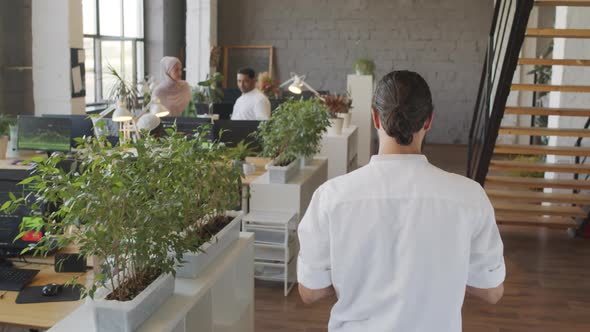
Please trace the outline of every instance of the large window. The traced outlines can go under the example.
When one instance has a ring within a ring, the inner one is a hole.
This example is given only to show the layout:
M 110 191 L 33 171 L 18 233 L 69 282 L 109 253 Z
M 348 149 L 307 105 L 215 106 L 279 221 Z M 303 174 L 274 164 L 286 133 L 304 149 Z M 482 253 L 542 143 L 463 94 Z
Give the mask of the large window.
M 110 65 L 115 69 L 127 80 L 133 82 L 134 86 L 144 78 L 144 53 L 143 0 L 83 0 L 83 16 L 84 46 L 86 53 L 86 103 L 102 102 L 108 98 L 113 82 L 108 69 Z

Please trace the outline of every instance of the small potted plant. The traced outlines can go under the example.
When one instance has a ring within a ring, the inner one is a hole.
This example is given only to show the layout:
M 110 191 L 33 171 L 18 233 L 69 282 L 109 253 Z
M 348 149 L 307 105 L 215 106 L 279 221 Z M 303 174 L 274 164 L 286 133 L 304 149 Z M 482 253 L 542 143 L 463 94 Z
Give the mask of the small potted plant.
M 16 131 L 16 117 L 4 114 L 0 114 L 0 159 L 5 159 L 7 155 L 8 144 L 9 140 L 9 136 L 11 135 L 11 131 Z
M 197 108 L 199 104 L 204 104 L 208 105 L 208 112 L 211 117 L 213 113 L 213 104 L 221 102 L 224 96 L 223 90 L 219 87 L 223 79 L 223 75 L 219 72 L 215 72 L 210 78 L 209 75 L 205 81 L 198 82 L 197 86 L 193 88 L 193 101 Z
M 273 159 L 267 166 L 270 182 L 275 183 L 286 183 L 299 171 L 299 163 L 297 159 L 302 156 L 311 157 L 318 151 L 322 133 L 328 124 L 326 108 L 316 99 L 307 101 L 299 100 L 289 100 L 281 104 L 270 119 L 260 124 L 257 135 L 262 145 L 262 156 Z
M 357 75 L 369 75 L 373 76 L 374 68 L 375 70 L 375 65 L 373 61 L 369 59 L 364 58 L 360 58 L 355 61 L 354 66 L 355 71 Z
M 276 99 L 280 98 L 280 94 L 279 83 L 278 81 L 272 79 L 268 73 L 269 72 L 263 72 L 258 75 L 257 88 L 262 92 L 270 99 Z
M 352 103 L 351 99 L 346 96 L 342 95 L 326 95 L 322 96 L 323 103 L 329 111 L 330 115 L 330 120 L 331 124 L 328 130 L 328 135 L 339 135 L 342 133 L 342 129 L 344 125 L 344 120 L 346 119 L 349 126 L 350 120 L 350 115 L 349 111 L 351 108 Z M 340 114 L 349 114 L 345 116 Z

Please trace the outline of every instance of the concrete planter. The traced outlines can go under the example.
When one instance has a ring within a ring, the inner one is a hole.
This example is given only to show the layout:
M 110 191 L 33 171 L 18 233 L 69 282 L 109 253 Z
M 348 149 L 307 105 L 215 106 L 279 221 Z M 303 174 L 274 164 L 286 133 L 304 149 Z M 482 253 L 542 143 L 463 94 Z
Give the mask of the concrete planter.
M 108 287 L 99 288 L 95 294 L 95 300 L 87 298 L 93 308 L 95 324 L 98 332 L 133 332 L 167 301 L 171 297 L 174 292 L 175 280 L 172 274 L 161 275 L 137 296 L 133 300 L 124 302 L 111 300 L 105 300 L 106 296 L 111 293 L 111 289 Z
M 300 161 L 297 159 L 286 166 L 273 166 L 274 161 L 265 166 L 269 173 L 269 182 L 272 183 L 284 184 L 289 182 L 298 172 L 300 167 Z
M 233 220 L 207 242 L 200 247 L 200 251 L 184 253 L 182 266 L 176 266 L 176 276 L 180 278 L 196 278 L 221 254 L 234 242 L 239 238 L 240 227 L 243 214 L 241 212 L 232 212 L 227 213 L 226 215 L 233 217 Z
M 350 127 L 351 117 L 351 113 L 349 112 L 345 113 L 340 113 L 339 112 L 338 117 L 343 119 L 343 123 L 342 128 L 348 128 Z
M 0 160 L 2 160 L 6 159 L 6 154 L 8 146 L 8 136 L 0 136 Z

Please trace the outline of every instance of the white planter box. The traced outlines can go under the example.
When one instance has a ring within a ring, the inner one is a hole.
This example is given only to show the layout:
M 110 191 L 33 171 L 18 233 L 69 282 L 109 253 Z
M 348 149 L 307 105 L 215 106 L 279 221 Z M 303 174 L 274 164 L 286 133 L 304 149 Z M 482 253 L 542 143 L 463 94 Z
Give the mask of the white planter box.
M 274 161 L 270 163 L 266 166 L 269 174 L 269 179 L 270 183 L 276 183 L 283 184 L 287 183 L 298 173 L 300 166 L 300 161 L 297 159 L 286 166 L 273 166 Z
M 300 157 L 300 168 L 302 168 L 310 166 L 313 164 L 314 156 L 310 156 L 308 157 Z
M 345 129 L 350 127 L 351 118 L 351 114 L 350 111 L 346 113 L 340 113 L 339 112 L 338 117 L 343 119 L 343 123 L 342 128 Z
M 343 120 L 342 118 L 330 118 L 330 125 L 327 129 L 327 135 L 340 135 L 342 134 Z
M 175 286 L 174 276 L 170 274 L 161 275 L 137 296 L 133 300 L 123 302 L 111 300 L 105 300 L 106 296 L 111 293 L 110 287 L 104 287 L 97 290 L 94 300 L 87 298 L 93 308 L 95 325 L 98 332 L 130 332 L 134 331 L 155 312 L 173 295 Z
M 228 212 L 227 216 L 234 216 L 234 219 L 206 243 L 200 246 L 201 252 L 192 252 L 184 253 L 182 266 L 176 266 L 176 276 L 182 278 L 197 278 L 208 266 L 211 263 L 233 243 L 239 238 L 240 228 L 242 217 L 243 216 L 242 212 L 232 213 Z

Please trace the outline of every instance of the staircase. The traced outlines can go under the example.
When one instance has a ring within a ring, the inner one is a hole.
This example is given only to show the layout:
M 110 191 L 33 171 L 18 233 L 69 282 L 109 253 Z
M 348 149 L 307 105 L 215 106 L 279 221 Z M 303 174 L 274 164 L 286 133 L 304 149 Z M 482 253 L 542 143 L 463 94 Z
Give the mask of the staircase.
M 525 38 L 590 38 L 590 29 L 566 29 L 526 28 L 532 6 L 561 6 L 590 7 L 590 0 L 527 0 L 522 1 L 497 1 L 479 93 L 470 134 L 468 176 L 483 184 L 495 209 L 497 222 L 501 224 L 548 227 L 553 228 L 577 228 L 576 218 L 589 219 L 581 206 L 590 205 L 590 195 L 579 192 L 590 190 L 590 181 L 578 179 L 590 174 L 590 164 L 578 163 L 580 157 L 590 157 L 590 148 L 579 146 L 582 139 L 590 139 L 590 106 L 584 109 L 517 106 L 506 107 L 509 91 L 590 93 L 590 86 L 533 84 L 511 84 L 517 65 L 574 66 L 590 67 L 590 59 L 559 59 L 519 58 L 519 52 Z M 500 126 L 503 114 L 542 116 L 582 117 L 589 119 L 585 128 L 573 129 L 526 126 Z M 498 134 L 535 137 L 539 136 L 578 137 L 578 143 L 574 146 L 549 146 L 529 144 L 500 144 L 497 140 Z M 576 156 L 576 163 L 566 164 L 545 162 L 546 155 Z M 543 172 L 551 172 L 576 174 L 573 179 L 544 179 Z M 543 192 L 550 188 L 559 192 Z

